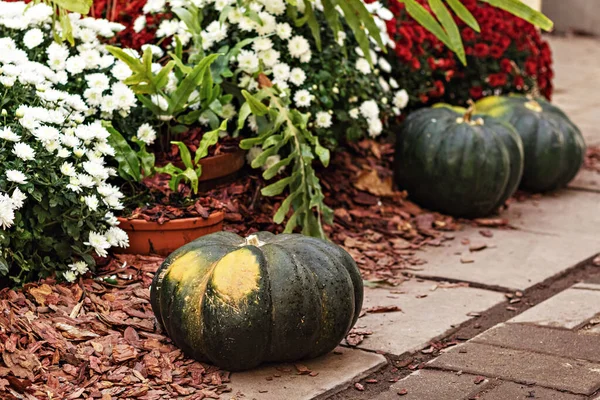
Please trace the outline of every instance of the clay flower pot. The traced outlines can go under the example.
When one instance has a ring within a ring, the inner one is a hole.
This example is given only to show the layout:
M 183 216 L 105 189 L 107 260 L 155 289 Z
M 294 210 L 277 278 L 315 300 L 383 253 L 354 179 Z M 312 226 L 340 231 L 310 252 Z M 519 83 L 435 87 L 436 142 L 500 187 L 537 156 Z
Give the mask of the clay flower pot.
M 198 180 L 202 182 L 225 177 L 238 171 L 245 165 L 245 151 L 240 149 L 240 150 L 230 153 L 226 153 L 214 156 L 207 157 L 200 160 L 199 163 L 202 167 L 202 174 Z
M 206 220 L 200 217 L 171 220 L 161 225 L 156 222 L 151 222 L 140 219 L 128 219 L 120 217 L 118 219 L 120 223 L 119 227 L 127 232 L 129 239 L 130 247 L 118 251 L 129 254 L 140 254 L 144 255 L 157 254 L 166 256 L 178 248 L 202 236 L 223 230 L 224 211 L 213 212 Z

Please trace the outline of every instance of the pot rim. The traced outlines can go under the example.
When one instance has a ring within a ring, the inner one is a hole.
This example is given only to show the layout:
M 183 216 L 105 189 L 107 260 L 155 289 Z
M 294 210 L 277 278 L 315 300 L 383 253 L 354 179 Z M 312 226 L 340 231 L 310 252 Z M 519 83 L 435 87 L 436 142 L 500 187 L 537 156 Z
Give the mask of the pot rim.
M 200 228 L 215 225 L 223 221 L 225 214 L 223 211 L 217 211 L 210 214 L 208 218 L 205 219 L 201 217 L 192 217 L 170 220 L 162 224 L 152 221 L 147 221 L 143 219 L 130 219 L 122 217 L 116 217 L 119 221 L 119 227 L 125 230 L 138 231 L 167 231 L 186 230 Z

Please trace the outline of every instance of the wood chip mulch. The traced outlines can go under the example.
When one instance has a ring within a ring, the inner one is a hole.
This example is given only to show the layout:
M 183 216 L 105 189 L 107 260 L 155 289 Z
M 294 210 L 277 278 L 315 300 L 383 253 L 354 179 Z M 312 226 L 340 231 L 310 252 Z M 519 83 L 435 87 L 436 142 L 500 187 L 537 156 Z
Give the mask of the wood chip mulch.
M 77 284 L 58 284 L 51 279 L 35 284 L 26 285 L 22 290 L 1 289 L 0 294 L 0 398 L 4 400 L 23 399 L 31 400 L 82 399 L 138 399 L 142 400 L 177 399 L 197 400 L 204 399 L 218 399 L 220 394 L 229 391 L 225 384 L 229 379 L 229 374 L 215 367 L 185 358 L 156 325 L 149 301 L 149 288 L 154 272 L 164 259 L 159 257 L 120 256 L 98 271 L 100 276 L 108 279 L 84 279 Z
M 594 146 L 589 148 L 588 146 L 584 162 L 583 168 L 587 170 L 594 171 L 600 173 L 600 146 Z

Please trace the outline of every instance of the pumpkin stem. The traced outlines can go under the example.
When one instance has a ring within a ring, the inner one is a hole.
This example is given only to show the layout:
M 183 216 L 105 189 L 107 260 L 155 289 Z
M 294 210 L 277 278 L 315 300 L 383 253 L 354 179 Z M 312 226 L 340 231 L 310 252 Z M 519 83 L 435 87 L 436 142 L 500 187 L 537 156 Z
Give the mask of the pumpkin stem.
M 471 120 L 473 114 L 475 110 L 475 102 L 474 104 L 473 100 L 469 99 L 468 102 L 469 107 L 468 108 L 463 117 L 463 120 L 468 123 L 472 121 Z
M 246 246 L 250 246 L 250 245 L 258 247 L 264 245 L 264 242 L 261 242 L 257 235 L 253 234 L 245 238 L 245 243 L 242 245 Z

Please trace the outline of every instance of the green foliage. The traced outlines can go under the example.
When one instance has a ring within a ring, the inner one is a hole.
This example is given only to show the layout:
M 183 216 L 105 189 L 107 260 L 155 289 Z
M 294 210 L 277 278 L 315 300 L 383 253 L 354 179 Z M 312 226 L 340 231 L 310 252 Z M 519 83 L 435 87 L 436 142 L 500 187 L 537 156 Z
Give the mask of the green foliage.
M 61 42 L 66 40 L 72 45 L 74 45 L 74 41 L 71 22 L 68 16 L 68 12 L 75 12 L 84 15 L 88 14 L 93 3 L 93 0 L 35 0 L 35 3 L 45 3 L 52 7 L 54 11 L 53 18 L 53 28 L 57 20 L 62 28 L 62 34 L 60 34 L 55 30 L 53 31 L 55 40 Z
M 270 179 L 277 175 L 280 168 L 293 164 L 291 174 L 262 189 L 261 193 L 266 196 L 277 196 L 287 189 L 290 193 L 283 202 L 273 218 L 276 223 L 283 223 L 291 209 L 294 209 L 286 224 L 285 232 L 293 232 L 298 226 L 302 227 L 302 234 L 323 238 L 326 236 L 322 228 L 322 222 L 332 223 L 333 211 L 323 203 L 324 198 L 319 181 L 312 166 L 313 159 L 318 158 L 325 167 L 329 164 L 330 156 L 329 150 L 321 146 L 318 139 L 307 128 L 308 116 L 290 107 L 286 96 L 282 98 L 276 88 L 264 88 L 254 95 L 244 91 L 243 94 L 247 101 L 243 107 L 247 106 L 251 113 L 259 120 L 259 131 L 257 137 L 246 139 L 239 145 L 246 150 L 259 144 L 263 151 L 252 163 L 252 167 L 257 168 L 264 165 L 269 157 L 278 153 L 285 145 L 290 148 L 288 156 L 265 170 L 262 175 L 266 179 Z M 239 126 L 243 126 L 249 112 L 240 112 Z

